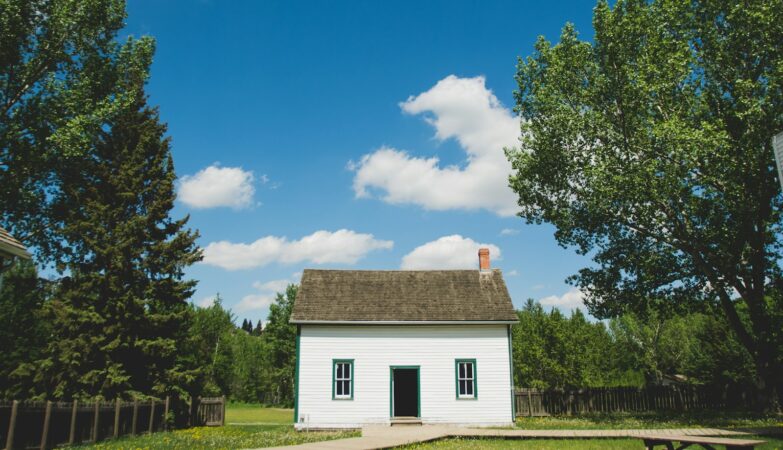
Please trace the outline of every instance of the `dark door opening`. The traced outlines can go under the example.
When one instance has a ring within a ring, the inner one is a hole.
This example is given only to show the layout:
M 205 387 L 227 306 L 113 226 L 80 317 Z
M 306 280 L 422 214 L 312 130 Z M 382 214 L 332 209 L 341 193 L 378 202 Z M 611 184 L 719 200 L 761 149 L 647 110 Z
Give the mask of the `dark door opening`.
M 419 417 L 419 412 L 418 408 L 419 400 L 419 393 L 418 368 L 392 368 L 393 376 L 393 417 Z

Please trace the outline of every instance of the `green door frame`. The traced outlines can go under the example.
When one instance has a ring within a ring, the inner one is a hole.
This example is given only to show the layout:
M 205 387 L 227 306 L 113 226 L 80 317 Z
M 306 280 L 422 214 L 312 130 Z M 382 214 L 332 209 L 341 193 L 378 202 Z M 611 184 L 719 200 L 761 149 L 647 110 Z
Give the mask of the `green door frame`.
M 390 418 L 395 418 L 393 409 L 394 405 L 393 397 L 394 393 L 394 388 L 393 377 L 395 369 L 415 369 L 417 374 L 417 416 L 415 417 L 421 418 L 421 400 L 420 377 L 420 366 L 416 365 L 406 365 L 402 366 L 390 366 L 390 411 Z

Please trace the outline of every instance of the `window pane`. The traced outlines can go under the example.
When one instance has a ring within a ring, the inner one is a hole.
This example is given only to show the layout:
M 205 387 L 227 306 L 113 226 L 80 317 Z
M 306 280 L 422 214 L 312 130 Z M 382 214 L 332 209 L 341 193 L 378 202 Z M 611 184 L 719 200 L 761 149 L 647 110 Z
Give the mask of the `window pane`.
M 466 395 L 466 381 L 462 380 L 461 380 L 457 383 L 459 383 L 459 395 Z
M 348 379 L 351 377 L 351 364 L 347 363 L 345 364 L 344 365 L 344 371 L 343 369 L 344 376 L 347 380 Z
M 343 392 L 343 386 L 342 382 L 338 381 L 337 383 L 336 381 L 336 394 L 337 396 L 341 396 L 344 395 Z
M 344 386 L 343 387 L 343 391 L 344 395 L 349 396 L 351 395 L 350 388 L 350 381 L 346 381 L 342 382 Z
M 464 363 L 460 363 L 458 364 L 459 370 L 459 378 L 465 378 L 465 365 Z
M 473 378 L 473 364 L 471 363 L 465 363 L 465 366 L 466 378 L 471 379 Z
M 471 396 L 473 395 L 473 383 L 469 381 L 467 383 L 466 381 L 467 392 L 466 390 L 466 395 Z
M 339 378 L 343 378 L 343 364 L 338 363 L 337 365 L 336 363 L 336 378 L 341 379 Z

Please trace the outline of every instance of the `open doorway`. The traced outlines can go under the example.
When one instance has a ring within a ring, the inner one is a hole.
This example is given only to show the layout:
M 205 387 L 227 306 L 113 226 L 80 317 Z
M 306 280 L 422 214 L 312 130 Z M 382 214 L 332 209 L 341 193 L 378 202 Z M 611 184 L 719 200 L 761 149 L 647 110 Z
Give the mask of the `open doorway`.
M 420 397 L 419 366 L 391 366 L 391 417 L 420 417 Z

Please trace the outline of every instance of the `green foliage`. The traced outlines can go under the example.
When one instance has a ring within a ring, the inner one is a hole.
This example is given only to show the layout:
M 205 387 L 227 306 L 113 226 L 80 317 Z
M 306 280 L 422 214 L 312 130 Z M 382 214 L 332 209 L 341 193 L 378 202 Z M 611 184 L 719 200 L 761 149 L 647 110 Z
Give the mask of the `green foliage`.
M 653 311 L 643 316 L 632 314 L 626 314 L 610 321 L 609 328 L 614 339 L 619 366 L 632 368 L 643 373 L 647 384 L 660 384 L 666 375 L 682 374 L 687 359 L 691 357 L 700 343 L 694 333 L 698 329 L 693 322 L 695 315 L 665 319 Z
M 8 270 L 0 274 L 0 321 L 3 325 L 0 329 L 0 340 L 3 344 L 3 355 L 0 359 L 0 398 L 27 398 L 36 393 L 31 385 L 32 375 L 25 370 L 23 363 L 41 357 L 48 337 L 51 332 L 49 324 L 43 316 L 43 307 L 49 287 L 46 283 L 39 279 L 34 265 L 29 261 L 21 261 L 16 263 Z
M 576 309 L 569 318 L 555 309 L 548 313 L 536 302 L 529 300 L 523 308 L 517 311 L 520 322 L 512 328 L 515 385 L 520 387 L 569 389 L 573 388 L 658 385 L 668 376 L 683 375 L 689 383 L 720 386 L 752 384 L 755 374 L 752 358 L 720 319 L 707 314 L 695 313 L 683 316 L 666 317 L 652 310 L 643 315 L 628 313 L 606 322 L 590 322 Z
M 191 349 L 198 366 L 203 368 L 197 384 L 200 395 L 217 396 L 225 395 L 233 401 L 287 405 L 292 406 L 295 368 L 296 327 L 288 323 L 298 287 L 290 284 L 285 293 L 278 294 L 274 303 L 270 305 L 269 322 L 264 332 L 248 331 L 251 322 L 245 320 L 238 328 L 234 323 L 235 318 L 229 310 L 224 309 L 219 295 L 211 306 L 204 308 L 194 308 L 194 320 L 189 332 Z M 260 322 L 256 330 L 262 327 Z
M 687 2 L 620 0 L 611 7 L 603 0 L 594 8 L 595 43 L 581 41 L 572 25 L 566 25 L 556 46 L 540 37 L 533 55 L 518 62 L 516 109 L 521 114 L 523 136 L 520 149 L 507 151 L 515 172 L 509 182 L 519 197 L 520 215 L 533 223 L 554 223 L 558 242 L 591 256 L 595 263 L 571 279 L 587 293 L 586 304 L 597 317 L 617 316 L 628 310 L 643 312 L 652 307 L 667 314 L 692 310 L 722 315 L 755 362 L 759 385 L 771 401 L 781 380 L 779 311 L 771 307 L 775 284 L 781 281 L 781 197 L 770 139 L 783 128 L 783 10 L 779 0 Z
M 275 403 L 289 406 L 293 405 L 296 359 L 296 339 L 297 329 L 289 321 L 298 290 L 298 285 L 289 285 L 284 293 L 278 293 L 274 304 L 270 305 L 267 325 L 263 332 L 262 337 L 269 347 L 269 351 L 267 363 L 272 371 L 271 376 L 275 386 L 277 399 Z
M 37 363 L 41 390 L 56 398 L 84 397 L 98 395 L 111 398 L 135 392 L 155 395 L 184 394 L 197 369 L 180 357 L 192 313 L 187 303 L 196 282 L 183 280 L 184 269 L 202 257 L 195 243 L 197 234 L 185 228 L 187 219 L 175 220 L 168 216 L 173 207 L 175 173 L 164 125 L 160 123 L 157 113 L 141 100 L 107 120 L 86 151 L 86 157 L 70 160 L 58 169 L 64 183 L 61 190 L 52 196 L 50 217 L 58 223 L 57 233 L 67 245 L 58 253 L 57 262 L 70 270 L 70 275 L 61 279 L 54 298 L 47 305 L 55 334 L 49 343 L 48 356 Z
M 64 161 L 84 158 L 95 137 L 110 118 L 139 100 L 137 88 L 129 88 L 146 79 L 154 48 L 153 40 L 145 38 L 120 44 L 114 39 L 125 18 L 125 2 L 121 0 L 0 0 L 0 196 L 3 200 L 0 221 L 20 239 L 36 247 L 39 257 L 52 262 L 60 253 L 64 245 L 56 234 L 58 224 L 50 219 L 48 207 L 51 193 L 61 188 L 65 182 L 59 178 L 59 169 Z
M 516 311 L 520 322 L 512 328 L 512 344 L 516 386 L 539 388 L 573 388 L 640 385 L 638 374 L 633 371 L 626 371 L 624 366 L 618 366 L 612 356 L 615 349 L 615 343 L 602 322 L 590 323 L 579 310 L 575 310 L 570 317 L 566 317 L 555 308 L 548 314 L 539 303 L 529 299 L 523 309 Z
M 196 391 L 200 392 L 205 396 L 217 396 L 229 394 L 234 357 L 230 343 L 230 336 L 235 327 L 233 314 L 222 307 L 222 300 L 219 293 L 210 307 L 194 308 L 194 317 L 189 332 L 191 346 L 190 351 L 195 359 L 196 365 L 202 369 L 197 383 Z

